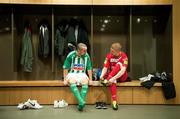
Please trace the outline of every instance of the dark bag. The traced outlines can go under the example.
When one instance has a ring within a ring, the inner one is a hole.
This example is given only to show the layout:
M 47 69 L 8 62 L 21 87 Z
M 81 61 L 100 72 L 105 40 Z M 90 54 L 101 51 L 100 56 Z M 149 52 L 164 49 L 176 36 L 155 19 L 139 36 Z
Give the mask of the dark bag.
M 170 99 L 175 98 L 176 97 L 176 93 L 175 86 L 173 82 L 174 81 L 165 82 L 164 80 L 162 83 L 162 87 L 164 95 L 167 100 Z

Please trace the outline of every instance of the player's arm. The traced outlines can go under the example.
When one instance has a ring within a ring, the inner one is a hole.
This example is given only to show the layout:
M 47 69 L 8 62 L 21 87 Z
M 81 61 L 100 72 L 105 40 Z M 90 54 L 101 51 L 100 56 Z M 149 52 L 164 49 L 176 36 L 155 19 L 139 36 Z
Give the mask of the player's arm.
M 69 82 L 68 81 L 66 77 L 67 77 L 68 73 L 68 69 L 63 69 L 64 82 L 64 85 L 68 85 Z
M 108 68 L 110 65 L 110 59 L 109 61 L 110 57 L 109 59 L 107 54 L 105 61 L 104 62 L 104 66 L 101 73 L 100 79 L 102 80 L 105 75 L 107 72 Z
M 121 66 L 120 65 L 121 69 L 115 76 L 110 79 L 112 82 L 119 78 L 124 74 L 126 70 L 126 66 Z
M 64 79 L 65 79 L 68 73 L 68 69 L 64 69 L 63 72 Z
M 102 80 L 105 75 L 107 73 L 107 69 L 109 68 L 103 67 L 100 78 Z
M 117 65 L 120 65 L 121 69 L 116 75 L 109 80 L 110 82 L 114 82 L 114 81 L 122 76 L 125 72 L 127 68 L 128 60 L 126 58 L 123 63 L 118 62 Z
M 92 79 L 92 65 L 91 60 L 88 54 L 86 55 L 88 55 L 87 58 L 88 56 L 87 63 L 87 71 L 89 79 L 89 83 L 91 83 Z
M 71 62 L 71 58 L 68 56 L 70 55 L 68 55 L 64 63 L 63 68 L 63 72 L 64 80 L 64 84 L 67 85 L 68 83 L 67 79 L 66 78 L 68 74 L 68 70 L 69 70 L 71 66 L 70 67 Z
M 88 72 L 89 81 L 92 81 L 92 70 L 88 70 L 87 72 Z
M 92 76 L 92 70 L 87 70 L 88 76 L 89 78 L 88 83 L 89 85 L 93 85 Z

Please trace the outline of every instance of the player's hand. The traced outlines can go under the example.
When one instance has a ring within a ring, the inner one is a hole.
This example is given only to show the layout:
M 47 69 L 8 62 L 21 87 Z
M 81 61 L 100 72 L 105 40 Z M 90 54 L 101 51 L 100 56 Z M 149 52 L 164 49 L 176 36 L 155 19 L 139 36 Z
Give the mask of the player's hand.
M 93 81 L 91 80 L 90 79 L 88 83 L 90 83 L 88 84 L 92 86 L 93 85 Z
M 112 79 L 109 79 L 109 83 L 111 86 L 112 83 L 116 83 L 115 79 L 114 78 L 110 78 Z
M 63 83 L 65 84 L 63 85 L 68 85 L 68 82 L 65 78 Z
M 103 76 L 100 76 L 100 80 L 104 80 Z

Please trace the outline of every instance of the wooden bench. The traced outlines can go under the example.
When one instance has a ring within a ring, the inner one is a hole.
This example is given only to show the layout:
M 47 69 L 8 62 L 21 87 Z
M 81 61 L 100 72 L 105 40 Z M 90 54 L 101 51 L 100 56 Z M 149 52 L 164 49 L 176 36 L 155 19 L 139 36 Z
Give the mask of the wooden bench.
M 0 87 L 22 87 L 27 86 L 34 87 L 38 86 L 39 87 L 55 87 L 64 86 L 63 81 L 59 80 L 55 80 L 53 81 L 47 80 L 49 81 L 0 81 Z M 140 81 L 138 80 L 133 80 L 129 82 L 117 83 L 117 86 L 141 86 L 140 83 Z M 93 81 L 93 86 L 102 86 L 99 81 Z M 161 86 L 161 83 L 155 83 L 154 87 L 155 86 Z
M 32 99 L 36 99 L 41 104 L 53 104 L 54 100 L 59 100 L 64 99 L 70 104 L 77 104 L 77 102 L 70 90 L 69 86 L 64 86 L 63 81 L 55 80 L 53 81 L 0 81 L 0 105 L 16 105 L 21 102 L 23 102 L 30 98 Z M 117 87 L 118 103 L 121 104 L 173 104 L 173 101 L 166 101 L 163 95 L 161 87 L 161 83 L 157 83 L 149 90 L 145 88 L 140 85 L 140 81 L 136 80 L 133 80 L 130 82 L 117 83 Z M 111 100 L 110 93 L 108 87 L 104 87 L 97 81 L 93 81 L 94 85 L 93 86 L 89 86 L 89 88 L 86 101 L 87 104 L 93 104 L 97 101 L 104 101 L 110 104 Z

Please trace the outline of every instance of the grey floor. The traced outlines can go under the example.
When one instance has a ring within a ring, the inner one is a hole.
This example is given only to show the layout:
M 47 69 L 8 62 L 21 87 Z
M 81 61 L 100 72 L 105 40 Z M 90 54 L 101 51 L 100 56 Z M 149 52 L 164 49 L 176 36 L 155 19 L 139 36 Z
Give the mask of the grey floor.
M 180 119 L 180 106 L 164 105 L 119 105 L 119 110 L 117 111 L 112 110 L 110 106 L 108 104 L 108 109 L 104 110 L 103 109 L 97 110 L 94 105 L 86 105 L 85 110 L 82 112 L 78 112 L 75 105 L 71 105 L 65 108 L 62 108 L 54 109 L 52 105 L 44 105 L 43 109 L 37 110 L 30 109 L 28 110 L 19 110 L 14 106 L 0 106 L 0 119 L 102 119 L 151 119 Z

